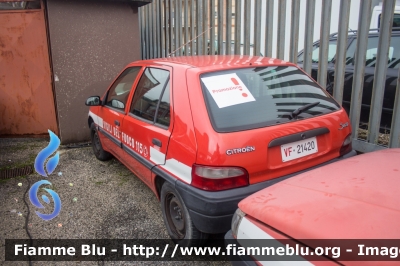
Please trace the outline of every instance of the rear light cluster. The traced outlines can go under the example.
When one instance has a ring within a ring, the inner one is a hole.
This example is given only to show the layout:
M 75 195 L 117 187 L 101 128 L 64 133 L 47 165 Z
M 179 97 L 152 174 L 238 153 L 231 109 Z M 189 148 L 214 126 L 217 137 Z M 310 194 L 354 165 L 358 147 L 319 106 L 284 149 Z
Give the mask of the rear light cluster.
M 219 167 L 196 165 L 195 163 L 192 168 L 192 180 L 191 185 L 200 189 L 210 191 L 217 191 L 224 190 L 241 187 L 249 185 L 249 177 L 247 172 L 244 168 L 236 167 Z
M 340 156 L 342 156 L 350 152 L 351 150 L 352 152 L 352 143 L 351 132 L 345 139 L 340 150 Z

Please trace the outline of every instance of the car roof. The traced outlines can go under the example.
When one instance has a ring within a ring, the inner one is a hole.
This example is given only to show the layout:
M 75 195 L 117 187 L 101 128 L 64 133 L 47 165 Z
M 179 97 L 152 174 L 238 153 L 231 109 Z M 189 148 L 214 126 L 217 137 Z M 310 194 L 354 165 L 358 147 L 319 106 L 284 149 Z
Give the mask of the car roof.
M 375 28 L 377 29 L 369 29 L 369 36 L 379 36 L 379 29 Z M 358 31 L 356 30 L 349 30 L 348 33 L 348 37 L 357 37 L 358 33 L 357 35 Z M 392 32 L 391 34 L 392 36 L 396 36 L 400 34 L 400 28 L 392 28 Z M 330 38 L 337 38 L 338 34 L 338 32 L 337 32 L 330 34 Z M 316 41 L 319 42 L 320 42 L 320 40 Z
M 272 58 L 259 56 L 235 55 L 209 55 L 205 56 L 182 56 L 174 57 L 160 58 L 145 60 L 136 61 L 131 64 L 141 63 L 150 64 L 154 64 L 167 65 L 171 66 L 178 65 L 185 66 L 189 68 L 202 68 L 206 69 L 214 66 L 227 67 L 232 66 L 236 67 L 241 66 L 261 66 L 278 65 L 297 66 L 293 64 L 279 59 Z
M 398 225 L 400 218 L 400 206 L 399 202 L 400 186 L 400 149 L 386 149 L 379 151 L 360 155 L 315 169 L 285 180 L 254 194 L 240 202 L 239 206 L 244 212 L 270 226 L 294 238 L 301 239 L 312 239 L 316 238 L 325 239 L 371 239 L 400 238 L 400 229 Z

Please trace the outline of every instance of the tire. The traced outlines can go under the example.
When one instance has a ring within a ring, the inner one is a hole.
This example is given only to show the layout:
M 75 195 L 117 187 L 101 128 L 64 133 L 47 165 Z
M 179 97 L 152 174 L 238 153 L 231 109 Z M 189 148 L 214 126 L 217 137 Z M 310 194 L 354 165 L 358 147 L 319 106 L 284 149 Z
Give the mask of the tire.
M 208 234 L 199 231 L 194 225 L 191 218 L 189 213 L 181 197 L 174 187 L 169 182 L 164 182 L 164 183 L 161 189 L 161 206 L 163 218 L 167 228 L 169 234 L 173 241 L 181 246 L 199 246 L 205 243 L 208 237 Z
M 90 128 L 91 130 L 91 135 L 92 145 L 93 151 L 97 159 L 101 161 L 106 161 L 111 159 L 112 157 L 112 155 L 108 152 L 107 152 L 103 149 L 94 123 L 92 123 Z

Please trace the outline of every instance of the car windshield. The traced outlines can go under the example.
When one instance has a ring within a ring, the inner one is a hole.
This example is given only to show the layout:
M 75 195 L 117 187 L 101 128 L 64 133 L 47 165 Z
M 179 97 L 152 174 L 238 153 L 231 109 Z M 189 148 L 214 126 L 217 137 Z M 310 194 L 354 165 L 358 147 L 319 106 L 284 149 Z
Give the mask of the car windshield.
M 327 92 L 322 89 L 306 75 L 296 67 L 288 66 L 272 66 L 270 67 L 247 68 L 216 72 L 207 73 L 200 76 L 203 93 L 206 103 L 210 119 L 214 128 L 218 132 L 229 132 L 246 130 L 280 124 L 313 117 L 333 112 L 339 110 L 340 106 L 331 98 Z

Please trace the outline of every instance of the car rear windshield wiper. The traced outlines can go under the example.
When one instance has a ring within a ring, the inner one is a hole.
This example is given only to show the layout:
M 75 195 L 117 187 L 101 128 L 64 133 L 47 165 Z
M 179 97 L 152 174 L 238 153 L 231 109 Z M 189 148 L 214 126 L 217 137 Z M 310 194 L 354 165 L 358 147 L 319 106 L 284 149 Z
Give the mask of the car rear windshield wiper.
M 313 102 L 315 103 L 311 103 L 298 108 L 292 112 L 291 111 L 290 118 L 292 119 L 297 117 L 297 116 L 305 111 L 310 109 L 320 104 L 320 102 Z

